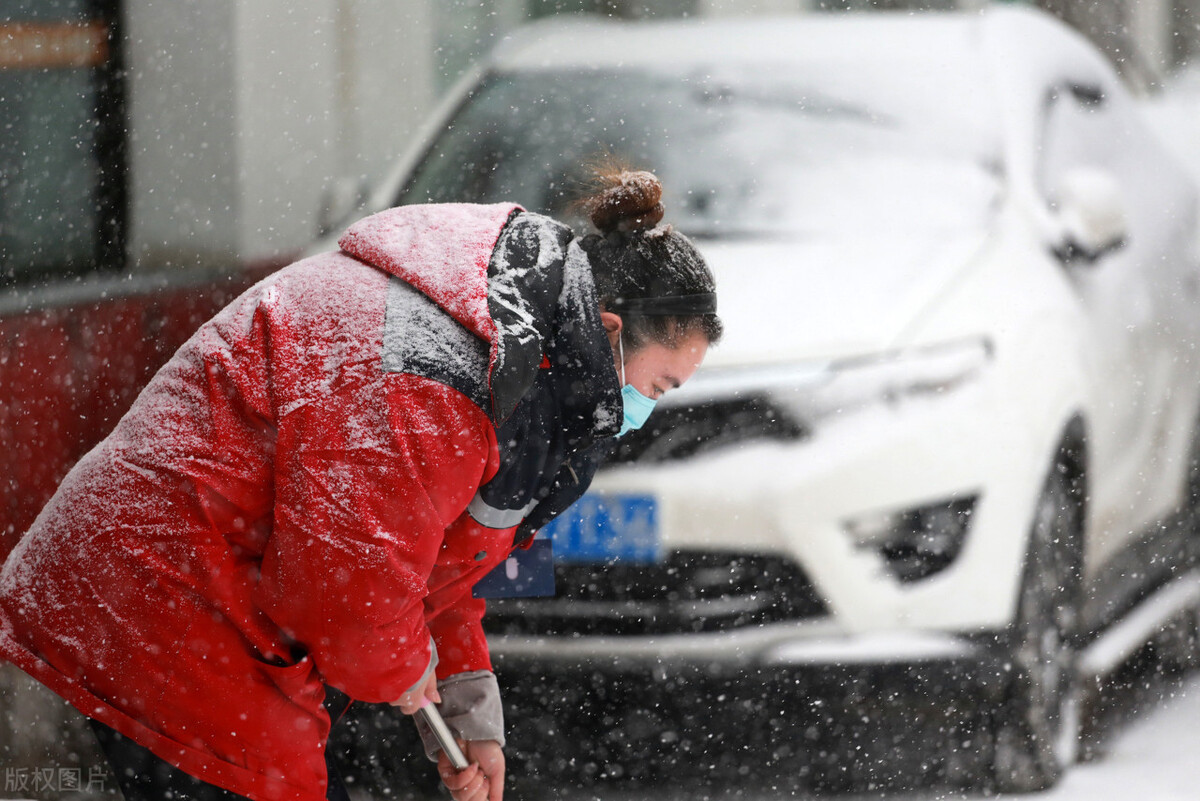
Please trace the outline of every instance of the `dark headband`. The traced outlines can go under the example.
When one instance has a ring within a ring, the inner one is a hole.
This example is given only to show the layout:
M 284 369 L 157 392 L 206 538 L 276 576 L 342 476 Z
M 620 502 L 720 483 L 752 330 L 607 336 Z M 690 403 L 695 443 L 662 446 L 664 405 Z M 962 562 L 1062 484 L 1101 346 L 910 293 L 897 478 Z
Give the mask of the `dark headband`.
M 639 298 L 615 298 L 608 305 L 607 311 L 646 315 L 677 316 L 716 314 L 717 308 L 715 292 Z

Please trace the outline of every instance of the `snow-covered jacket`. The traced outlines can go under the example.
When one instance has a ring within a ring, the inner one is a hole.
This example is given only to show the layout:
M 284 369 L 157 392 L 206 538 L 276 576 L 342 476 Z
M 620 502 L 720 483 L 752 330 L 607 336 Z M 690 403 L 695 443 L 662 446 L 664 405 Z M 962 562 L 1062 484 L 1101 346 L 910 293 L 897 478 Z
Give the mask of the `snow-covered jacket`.
M 325 798 L 324 748 L 331 720 L 322 705 L 327 684 L 368 702 L 394 702 L 434 667 L 449 688 L 492 673 L 481 623 L 485 602 L 470 597 L 472 584 L 507 557 L 517 541 L 579 497 L 620 425 L 619 385 L 586 258 L 565 226 L 510 205 L 448 205 L 398 207 L 358 222 L 340 240 L 342 251 L 302 260 L 256 285 L 203 326 L 156 375 L 112 433 L 76 465 L 0 571 L 0 653 L 76 706 L 195 776 L 260 801 Z

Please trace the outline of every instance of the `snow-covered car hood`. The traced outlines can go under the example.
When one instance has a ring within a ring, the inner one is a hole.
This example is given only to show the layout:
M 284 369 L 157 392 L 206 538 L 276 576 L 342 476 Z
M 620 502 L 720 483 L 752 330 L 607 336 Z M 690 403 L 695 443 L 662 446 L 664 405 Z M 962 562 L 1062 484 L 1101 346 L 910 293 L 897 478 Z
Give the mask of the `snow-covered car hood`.
M 706 359 L 705 370 L 875 353 L 901 344 L 905 333 L 926 313 L 950 281 L 973 263 L 986 237 L 986 231 L 932 231 L 905 232 L 903 236 L 844 235 L 768 241 L 700 241 L 700 247 L 717 279 L 720 314 L 727 328 L 724 338 Z

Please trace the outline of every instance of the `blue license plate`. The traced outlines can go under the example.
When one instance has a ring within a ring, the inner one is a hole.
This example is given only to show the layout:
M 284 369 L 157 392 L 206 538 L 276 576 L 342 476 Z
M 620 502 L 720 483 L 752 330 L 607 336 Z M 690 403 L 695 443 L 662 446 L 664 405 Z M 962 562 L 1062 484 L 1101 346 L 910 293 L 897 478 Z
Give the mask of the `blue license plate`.
M 552 522 L 542 528 L 542 533 L 552 539 L 555 560 L 567 562 L 657 562 L 662 555 L 657 503 L 652 495 L 587 493 Z

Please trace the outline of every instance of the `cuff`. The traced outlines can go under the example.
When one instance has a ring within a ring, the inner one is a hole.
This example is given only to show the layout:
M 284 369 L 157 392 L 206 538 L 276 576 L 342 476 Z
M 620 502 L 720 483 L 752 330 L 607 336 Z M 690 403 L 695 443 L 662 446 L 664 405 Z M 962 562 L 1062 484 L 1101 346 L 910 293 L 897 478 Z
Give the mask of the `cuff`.
M 496 740 L 501 746 L 505 745 L 503 715 L 498 683 L 495 676 L 490 670 L 459 673 L 440 681 L 438 687 L 443 702 L 437 708 L 451 730 L 460 738 L 467 741 L 478 740 Z M 435 762 L 440 749 L 432 733 L 422 720 L 414 718 L 428 757 Z
M 439 659 L 435 643 L 431 635 L 429 643 L 429 648 L 430 654 L 428 666 L 417 681 L 409 688 L 402 695 L 414 692 L 423 686 L 430 676 L 436 669 Z M 397 702 L 393 701 L 393 705 Z

